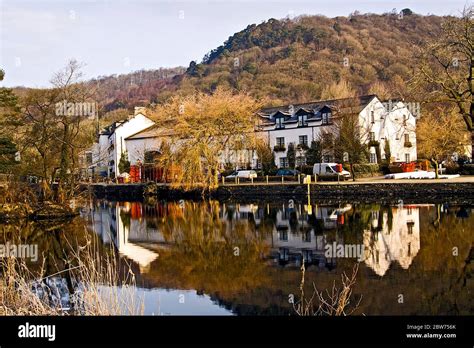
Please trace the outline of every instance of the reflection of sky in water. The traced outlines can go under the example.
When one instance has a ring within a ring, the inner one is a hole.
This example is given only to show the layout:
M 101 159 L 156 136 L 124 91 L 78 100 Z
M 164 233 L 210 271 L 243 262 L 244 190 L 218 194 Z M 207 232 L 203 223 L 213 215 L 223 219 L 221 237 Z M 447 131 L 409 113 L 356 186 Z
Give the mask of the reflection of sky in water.
M 118 305 L 122 310 L 115 314 L 128 315 L 134 315 L 138 314 L 149 315 L 181 315 L 185 316 L 200 315 L 198 316 L 213 315 L 217 316 L 226 315 L 233 315 L 233 313 L 213 302 L 208 295 L 198 295 L 195 290 L 174 290 L 159 288 L 148 289 L 137 287 L 118 287 L 113 290 L 109 287 L 105 286 L 98 286 L 101 292 L 105 301 L 111 301 L 109 305 L 112 306 Z
M 143 299 L 144 305 L 144 314 L 147 315 L 232 315 L 231 312 L 213 302 L 208 295 L 198 295 L 196 291 L 182 290 L 176 290 L 154 289 L 149 290 L 140 288 L 137 291 L 139 297 Z

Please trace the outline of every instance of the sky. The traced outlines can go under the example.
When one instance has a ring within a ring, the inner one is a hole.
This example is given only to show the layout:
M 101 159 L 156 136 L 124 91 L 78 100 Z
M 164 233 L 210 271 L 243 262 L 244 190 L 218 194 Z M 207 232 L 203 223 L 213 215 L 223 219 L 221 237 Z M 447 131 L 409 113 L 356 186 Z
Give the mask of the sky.
M 6 71 L 5 77 L 0 86 L 49 87 L 52 75 L 65 66 L 69 60 L 74 59 L 84 64 L 83 72 L 85 79 L 114 74 L 122 74 L 143 69 L 156 69 L 160 67 L 188 66 L 191 60 L 200 62 L 206 53 L 222 44 L 229 36 L 253 23 L 258 24 L 270 18 L 294 17 L 303 14 L 321 14 L 329 17 L 346 16 L 355 10 L 365 13 L 381 13 L 408 8 L 418 14 L 458 15 L 465 5 L 472 4 L 471 0 L 386 1 L 372 0 L 302 0 L 235 0 L 231 1 L 215 0 L 71 0 L 0 0 L 0 68 Z

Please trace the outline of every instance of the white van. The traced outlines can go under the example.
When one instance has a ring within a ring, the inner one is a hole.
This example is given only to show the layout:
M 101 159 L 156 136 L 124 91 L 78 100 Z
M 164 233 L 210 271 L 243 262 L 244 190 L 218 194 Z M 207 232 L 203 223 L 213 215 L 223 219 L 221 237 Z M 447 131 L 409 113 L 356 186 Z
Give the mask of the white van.
M 226 179 L 233 179 L 237 177 L 240 178 L 250 179 L 251 178 L 256 178 L 257 176 L 257 174 L 255 170 L 238 170 L 227 176 L 226 175 Z
M 316 175 L 318 180 L 327 179 L 337 179 L 338 175 L 344 180 L 350 179 L 351 175 L 349 171 L 343 170 L 338 173 L 336 167 L 337 163 L 315 163 L 313 167 L 313 174 Z

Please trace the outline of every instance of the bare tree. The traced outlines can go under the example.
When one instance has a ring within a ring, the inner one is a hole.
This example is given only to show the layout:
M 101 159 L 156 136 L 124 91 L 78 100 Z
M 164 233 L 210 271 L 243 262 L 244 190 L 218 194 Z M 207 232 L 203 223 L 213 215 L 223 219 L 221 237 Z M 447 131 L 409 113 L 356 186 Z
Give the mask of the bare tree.
M 443 23 L 441 32 L 433 36 L 433 40 L 426 45 L 420 55 L 420 63 L 416 74 L 411 82 L 414 92 L 424 96 L 426 102 L 450 103 L 456 105 L 459 114 L 465 122 L 467 129 L 471 134 L 471 141 L 474 148 L 474 30 L 474 9 L 472 5 L 463 10 L 461 18 L 450 17 Z
M 161 128 L 169 129 L 168 141 L 173 147 L 170 153 L 173 162 L 181 168 L 175 177 L 175 184 L 188 188 L 200 187 L 204 189 L 215 188 L 218 183 L 217 176 L 220 162 L 219 158 L 223 152 L 230 150 L 234 151 L 238 150 L 255 148 L 256 144 L 255 127 L 255 114 L 260 104 L 248 95 L 243 93 L 235 94 L 228 90 L 218 88 L 211 96 L 200 92 L 184 98 L 178 97 L 172 97 L 167 103 L 157 106 L 151 116 Z M 171 160 L 162 158 L 163 163 L 171 164 Z

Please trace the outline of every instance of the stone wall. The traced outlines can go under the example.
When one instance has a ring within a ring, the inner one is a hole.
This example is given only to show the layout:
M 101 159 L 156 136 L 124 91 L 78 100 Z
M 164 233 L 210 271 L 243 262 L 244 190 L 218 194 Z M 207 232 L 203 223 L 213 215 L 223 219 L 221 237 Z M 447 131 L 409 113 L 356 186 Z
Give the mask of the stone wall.
M 432 183 L 382 183 L 360 184 L 311 184 L 311 200 L 321 200 L 327 202 L 349 201 L 354 203 L 359 202 L 375 202 L 402 203 L 442 203 L 474 204 L 474 183 L 450 183 L 446 182 Z M 162 199 L 195 199 L 203 197 L 199 190 L 191 191 L 184 191 L 163 185 L 131 184 L 94 184 L 83 188 L 90 190 L 98 198 L 105 198 L 113 200 L 125 201 L 142 200 L 145 195 L 152 196 Z M 229 185 L 221 186 L 209 195 L 213 198 L 223 200 L 230 199 L 238 201 L 253 200 L 259 200 L 286 199 L 290 198 L 307 199 L 307 185 L 300 184 L 260 185 Z
M 379 202 L 402 203 L 398 200 L 415 203 L 429 203 L 444 202 L 474 204 L 474 183 L 372 183 L 370 184 L 345 184 L 341 185 L 327 184 L 311 184 L 311 199 L 328 201 Z M 299 185 L 290 184 L 286 185 L 234 185 L 222 186 L 212 195 L 220 199 L 230 199 L 237 200 L 254 199 L 303 198 L 307 198 L 307 185 Z

